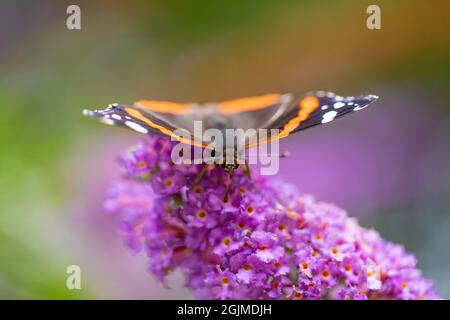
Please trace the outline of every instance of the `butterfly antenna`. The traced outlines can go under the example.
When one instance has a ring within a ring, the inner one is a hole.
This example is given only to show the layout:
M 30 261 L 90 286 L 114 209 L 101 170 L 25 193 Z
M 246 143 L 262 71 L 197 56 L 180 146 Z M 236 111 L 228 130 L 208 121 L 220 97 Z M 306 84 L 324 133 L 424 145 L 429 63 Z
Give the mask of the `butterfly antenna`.
M 285 151 L 280 154 L 259 154 L 255 156 L 271 156 L 281 158 L 288 158 L 290 157 L 290 153 L 289 151 Z M 249 157 L 247 154 L 245 157 L 245 161 L 248 162 Z

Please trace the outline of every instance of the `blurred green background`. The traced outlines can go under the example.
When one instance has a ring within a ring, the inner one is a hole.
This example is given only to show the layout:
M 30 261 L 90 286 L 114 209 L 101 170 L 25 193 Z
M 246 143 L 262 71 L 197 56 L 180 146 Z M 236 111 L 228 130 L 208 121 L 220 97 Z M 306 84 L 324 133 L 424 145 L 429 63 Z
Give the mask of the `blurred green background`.
M 448 0 L 340 1 L 271 1 L 267 0 L 237 1 L 15 1 L 1 0 L 0 9 L 0 299 L 141 298 L 189 298 L 176 276 L 173 280 L 173 289 L 166 289 L 155 283 L 146 272 L 143 257 L 132 257 L 123 246 L 115 228 L 115 218 L 104 214 L 101 207 L 107 185 L 118 176 L 114 157 L 140 138 L 135 134 L 101 125 L 80 115 L 83 108 L 101 108 L 112 102 L 130 103 L 141 98 L 181 101 L 214 101 L 274 92 L 302 92 L 321 89 L 351 95 L 372 93 L 381 95 L 379 107 L 364 112 L 364 126 L 356 115 L 321 132 L 338 148 L 334 155 L 339 156 L 339 140 L 335 135 L 344 130 L 354 137 L 371 125 L 383 131 L 385 120 L 394 108 L 399 116 L 390 128 L 393 140 L 399 131 L 405 133 L 397 145 L 418 144 L 425 147 L 403 155 L 406 163 L 420 163 L 397 178 L 391 195 L 400 201 L 391 202 L 375 195 L 372 201 L 342 200 L 338 193 L 314 192 L 321 200 L 332 201 L 346 208 L 365 226 L 375 228 L 387 239 L 405 244 L 407 250 L 415 253 L 425 276 L 434 280 L 438 292 L 444 297 L 450 297 L 450 233 L 450 164 L 449 149 L 450 89 L 450 4 Z M 66 267 L 73 263 L 82 268 L 82 290 L 66 290 Z M 66 8 L 70 3 L 81 6 L 81 30 L 67 30 L 66 25 Z M 381 7 L 382 30 L 366 29 L 367 6 L 375 3 Z M 358 191 L 363 192 L 377 182 L 383 190 L 383 179 L 400 168 L 391 166 L 390 149 L 382 153 L 388 170 L 371 180 L 363 178 L 367 185 Z M 320 148 L 319 137 L 308 133 L 302 140 L 289 143 L 308 155 Z M 418 191 L 408 198 L 395 194 L 411 186 L 411 176 Z M 292 180 L 305 192 L 313 192 L 305 179 Z M 350 182 L 355 177 L 350 167 L 345 174 Z M 310 138 L 315 147 L 301 147 Z M 427 126 L 421 127 L 422 117 L 427 117 Z M 345 190 L 352 191 L 348 181 Z

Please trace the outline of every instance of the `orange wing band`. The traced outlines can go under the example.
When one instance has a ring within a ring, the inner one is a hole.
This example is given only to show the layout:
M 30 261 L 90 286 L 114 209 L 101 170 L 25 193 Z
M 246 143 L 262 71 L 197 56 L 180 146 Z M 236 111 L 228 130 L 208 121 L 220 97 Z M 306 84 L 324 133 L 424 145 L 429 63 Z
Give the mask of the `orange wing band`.
M 143 122 L 149 126 L 160 131 L 162 133 L 168 136 L 173 138 L 182 143 L 200 147 L 206 147 L 206 145 L 199 143 L 192 139 L 188 139 L 182 136 L 176 134 L 171 130 L 164 127 L 155 123 L 143 115 L 142 113 L 135 109 L 126 107 L 125 110 L 129 115 Z
M 280 132 L 276 137 L 276 138 L 280 139 L 285 137 L 289 135 L 292 131 L 299 127 L 301 123 L 308 118 L 310 114 L 320 106 L 320 103 L 317 97 L 312 96 L 302 99 L 299 105 L 299 111 L 296 117 L 292 119 L 287 123 L 284 126 Z
M 313 96 L 309 96 L 301 100 L 299 104 L 299 110 L 297 116 L 288 121 L 283 127 L 277 135 L 268 139 L 264 141 L 259 141 L 256 143 L 248 146 L 249 148 L 260 145 L 260 144 L 269 143 L 274 140 L 280 139 L 285 137 L 289 135 L 293 131 L 300 126 L 300 124 L 308 118 L 313 111 L 317 109 L 320 105 L 318 98 Z
M 186 103 L 177 103 L 166 101 L 139 100 L 136 103 L 140 108 L 156 112 L 173 114 L 180 115 L 186 114 L 190 112 L 191 108 L 190 109 L 190 104 Z
M 262 109 L 268 107 L 277 103 L 279 103 L 280 99 L 280 94 L 268 94 L 263 96 L 251 97 L 237 99 L 224 102 L 218 103 L 218 110 L 220 113 L 225 115 Z

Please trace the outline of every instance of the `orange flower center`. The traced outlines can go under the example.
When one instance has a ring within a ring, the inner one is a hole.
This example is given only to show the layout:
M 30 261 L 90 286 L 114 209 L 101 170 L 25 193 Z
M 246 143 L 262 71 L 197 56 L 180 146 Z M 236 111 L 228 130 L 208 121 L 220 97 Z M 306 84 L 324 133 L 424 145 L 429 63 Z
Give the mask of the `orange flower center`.
M 232 240 L 228 237 L 223 240 L 223 245 L 226 247 L 230 245 L 231 241 Z
M 140 161 L 137 166 L 138 166 L 139 169 L 143 169 L 147 167 L 147 166 L 146 162 L 142 161 Z
M 194 189 L 194 193 L 197 194 L 197 195 L 202 193 L 203 192 L 203 188 L 200 186 L 196 186 Z
M 294 298 L 297 299 L 301 299 L 302 297 L 302 293 L 300 292 L 295 292 L 294 294 Z
M 174 183 L 172 178 L 168 178 L 164 180 L 164 185 L 167 187 L 169 187 L 173 185 L 173 183 Z
M 202 220 L 206 218 L 207 214 L 208 213 L 204 210 L 199 210 L 197 213 L 197 217 Z
M 329 278 L 330 274 L 331 273 L 327 270 L 323 270 L 322 273 L 322 277 L 325 279 Z

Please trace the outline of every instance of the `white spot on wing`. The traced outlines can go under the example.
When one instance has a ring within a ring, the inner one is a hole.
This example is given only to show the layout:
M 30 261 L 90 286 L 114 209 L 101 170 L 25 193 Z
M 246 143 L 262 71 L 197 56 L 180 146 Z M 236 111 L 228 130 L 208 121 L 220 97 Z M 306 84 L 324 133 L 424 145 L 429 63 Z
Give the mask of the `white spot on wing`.
M 112 116 L 112 118 L 120 121 L 121 119 L 122 121 L 122 117 L 120 115 L 116 114 L 112 114 L 111 118 Z
M 356 105 L 356 107 L 352 110 L 354 111 L 358 111 L 363 109 L 367 107 L 368 107 L 369 104 L 362 106 Z
M 355 103 L 355 109 L 354 107 L 353 111 L 358 111 L 363 109 L 367 107 L 371 103 L 379 98 L 378 96 L 374 95 L 369 95 L 364 97 L 367 98 L 364 100 L 369 100 L 365 102 L 365 105 L 360 106 L 359 104 Z
M 105 124 L 110 125 L 114 125 L 115 123 L 115 121 L 111 119 L 107 118 L 100 118 L 100 121 Z
M 322 123 L 327 123 L 333 121 L 335 117 L 338 113 L 338 112 L 333 110 L 328 112 L 324 114 L 323 113 L 323 118 L 321 122 Z
M 146 134 L 147 132 L 148 134 L 148 130 L 142 126 L 134 122 L 130 121 L 126 121 L 125 124 L 125 125 L 134 130 L 138 132 Z
M 321 110 L 327 110 L 328 108 L 328 106 L 327 105 L 323 105 L 321 108 Z
M 338 109 L 345 106 L 345 103 L 341 102 L 338 102 L 334 103 L 334 108 L 337 109 Z

